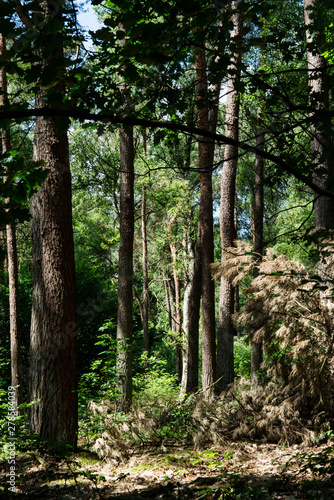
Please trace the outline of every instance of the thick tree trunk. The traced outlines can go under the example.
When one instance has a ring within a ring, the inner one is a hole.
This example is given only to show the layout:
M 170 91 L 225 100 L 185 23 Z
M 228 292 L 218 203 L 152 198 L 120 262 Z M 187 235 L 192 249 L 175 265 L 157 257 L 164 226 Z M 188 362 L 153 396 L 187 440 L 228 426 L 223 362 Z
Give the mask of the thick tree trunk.
M 50 171 L 47 179 L 31 200 L 30 208 L 32 217 L 33 286 L 30 352 L 30 399 L 40 401 L 30 407 L 30 426 L 32 431 L 53 440 L 76 444 L 77 434 L 77 350 L 75 316 L 75 278 L 71 196 L 71 181 L 67 134 L 58 130 L 53 119 L 45 119 L 41 117 L 36 120 L 34 151 L 34 161 L 43 160 Z M 36 108 L 42 108 L 47 102 L 46 92 L 41 91 L 36 99 Z
M 18 279 L 17 247 L 16 242 L 16 224 L 6 225 L 7 255 L 7 261 L 9 284 L 9 299 L 10 321 L 10 339 L 11 361 L 11 385 L 14 387 L 18 386 L 16 393 L 16 402 L 18 405 L 22 403 L 22 388 L 21 365 L 21 350 L 19 320 L 19 302 Z M 0 86 L 2 93 L 0 97 L 0 103 L 2 107 L 8 102 L 7 84 L 7 77 L 5 68 L 0 68 Z M 2 144 L 2 153 L 8 153 L 11 149 L 11 141 L 10 130 L 2 130 L 1 136 Z M 4 54 L 6 50 L 6 40 L 0 33 L 0 54 Z
M 229 280 L 221 278 L 219 301 L 217 350 L 217 378 L 220 379 L 217 385 L 218 394 L 227 387 L 234 379 L 234 365 L 233 352 L 234 330 L 231 316 L 234 311 L 234 290 Z M 238 156 L 238 147 L 225 144 L 224 162 L 221 180 L 221 200 L 220 223 L 222 257 L 223 261 L 227 247 L 232 247 L 235 236 L 234 216 L 235 185 Z M 230 74 L 228 80 L 226 106 L 226 122 L 225 135 L 237 141 L 238 137 L 239 98 L 237 88 L 240 72 L 241 53 L 239 51 L 231 54 Z M 241 36 L 242 23 L 240 14 L 237 10 L 241 0 L 231 2 L 234 13 L 231 18 L 233 29 L 231 33 L 231 41 L 235 40 Z
M 34 161 L 43 161 L 49 170 L 48 177 L 40 189 L 31 200 L 30 208 L 31 216 L 33 277 L 31 334 L 30 345 L 29 391 L 31 400 L 38 400 L 29 410 L 30 429 L 41 436 L 56 441 L 68 442 L 76 447 L 78 418 L 77 411 L 77 355 L 75 313 L 75 280 L 71 196 L 71 185 L 67 133 L 58 131 L 54 119 L 46 119 L 39 117 L 35 123 Z M 63 58 L 62 48 L 55 32 L 48 35 L 48 41 L 57 48 L 52 51 L 43 47 L 37 48 L 42 67 L 54 63 L 56 67 L 61 65 Z M 59 2 L 56 11 L 52 0 L 40 1 L 41 9 L 46 21 L 56 16 L 61 23 L 63 1 Z M 36 108 L 48 107 L 49 96 L 46 90 L 41 89 L 36 97 Z M 17 8 L 27 28 L 31 28 L 32 22 Z M 65 89 L 60 85 L 52 90 L 53 102 L 57 102 L 56 93 Z M 47 22 L 40 27 L 47 26 Z
M 264 204 L 263 178 L 264 172 L 264 160 L 260 155 L 256 155 L 255 178 L 255 187 L 253 205 L 253 225 L 254 229 L 253 236 L 253 242 L 255 255 L 258 260 L 261 260 L 263 253 L 263 226 Z M 263 360 L 262 346 L 262 342 L 258 342 L 252 341 L 251 375 L 252 383 L 256 385 L 261 364 Z M 256 140 L 257 149 L 263 152 L 265 141 L 264 133 L 261 128 L 261 111 L 259 107 L 258 114 L 258 132 Z M 255 317 L 253 321 L 257 323 L 257 328 L 262 327 L 262 321 L 260 317 Z M 255 266 L 253 274 L 254 279 L 258 276 L 258 268 Z
M 120 140 L 120 234 L 119 252 L 118 273 L 118 304 L 117 327 L 118 352 L 117 361 L 118 388 L 120 395 L 118 402 L 118 408 L 122 411 L 128 411 L 132 403 L 132 338 L 133 316 L 133 252 L 134 230 L 134 157 L 133 134 L 132 127 L 122 127 L 119 134 Z

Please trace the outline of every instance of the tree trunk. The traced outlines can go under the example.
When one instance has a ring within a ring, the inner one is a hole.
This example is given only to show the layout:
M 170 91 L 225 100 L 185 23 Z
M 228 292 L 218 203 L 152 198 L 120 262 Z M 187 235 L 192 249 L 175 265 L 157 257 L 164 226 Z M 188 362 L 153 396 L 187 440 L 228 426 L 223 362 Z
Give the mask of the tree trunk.
M 183 335 L 182 352 L 182 371 L 181 394 L 187 394 L 188 369 L 189 363 L 188 356 L 189 344 L 188 340 L 189 330 L 189 323 L 191 311 L 189 310 L 190 302 L 194 264 L 194 253 L 191 239 L 188 233 L 190 224 L 186 223 L 183 230 L 183 256 L 184 278 L 184 288 L 183 307 L 182 330 Z
M 11 361 L 11 386 L 19 388 L 16 391 L 16 402 L 18 405 L 22 403 L 22 388 L 21 365 L 21 350 L 19 320 L 19 303 L 18 280 L 17 245 L 16 244 L 16 224 L 6 225 L 7 255 L 7 260 L 9 284 L 9 299 L 10 321 L 10 339 Z M 7 77 L 5 68 L 1 68 L 0 73 L 0 86 L 2 93 L 0 97 L 0 103 L 2 107 L 8 103 L 7 82 Z M 10 130 L 3 129 L 1 134 L 2 144 L 2 153 L 8 153 L 11 149 L 11 141 Z M 2 55 L 6 50 L 6 40 L 0 33 L 0 54 Z
M 213 387 L 216 377 L 216 354 L 215 331 L 215 308 L 214 283 L 211 277 L 211 270 L 210 266 L 214 260 L 213 219 L 212 180 L 213 158 L 212 152 L 214 148 L 211 141 L 202 136 L 198 136 L 199 158 L 200 186 L 200 205 L 199 222 L 201 239 L 201 243 L 198 249 L 201 251 L 202 295 L 202 388 L 205 395 L 208 399 L 212 398 L 214 394 Z M 199 49 L 196 58 L 196 71 L 197 93 L 199 104 L 197 118 L 199 128 L 209 130 L 209 121 L 208 117 L 209 111 L 208 105 L 206 101 L 208 97 L 207 87 L 206 66 L 206 59 L 204 49 Z
M 194 267 L 191 280 L 189 295 L 189 300 L 187 310 L 188 325 L 187 334 L 187 345 L 186 349 L 187 355 L 186 361 L 187 369 L 182 386 L 182 392 L 188 394 L 198 391 L 199 381 L 199 330 L 200 308 L 202 285 L 202 262 L 201 241 L 200 224 L 198 230 L 194 262 Z
M 50 170 L 48 177 L 40 189 L 31 200 L 30 208 L 32 217 L 33 286 L 30 354 L 30 398 L 34 400 L 39 399 L 39 403 L 32 405 L 30 411 L 30 426 L 32 431 L 53 440 L 69 442 L 75 445 L 77 437 L 77 369 L 75 310 L 75 278 L 71 197 L 71 178 L 69 164 L 67 133 L 58 130 L 53 119 L 45 119 L 41 117 L 36 120 L 34 151 L 34 161 L 44 160 L 46 168 Z M 36 99 L 36 107 L 40 108 L 47 104 L 45 91 L 41 91 Z
M 263 179 L 264 171 L 264 159 L 260 155 L 256 155 L 255 178 L 255 187 L 253 205 L 253 225 L 254 229 L 253 236 L 253 241 L 255 256 L 260 262 L 263 254 L 263 226 L 264 204 Z M 262 342 L 258 342 L 252 341 L 251 375 L 253 386 L 257 383 L 260 367 L 263 360 L 262 346 Z M 261 110 L 259 107 L 258 112 L 258 133 L 256 139 L 256 145 L 258 150 L 263 151 L 265 142 L 264 132 L 261 128 Z M 262 321 L 260 317 L 254 317 L 254 324 L 255 322 L 258 330 L 262 325 Z M 253 278 L 258 277 L 258 267 L 256 266 L 253 273 Z
M 132 127 L 121 127 L 119 135 L 120 139 L 120 234 L 118 271 L 118 303 L 117 326 L 118 353 L 117 360 L 118 389 L 120 394 L 118 402 L 118 407 L 120 411 L 128 411 L 132 403 L 132 338 L 133 316 L 133 252 L 134 230 L 134 157 L 133 134 Z
M 175 245 L 173 241 L 171 227 L 175 220 L 173 219 L 167 226 L 167 231 L 169 239 L 169 244 L 172 257 L 173 275 L 175 295 L 175 318 L 174 323 L 175 327 L 173 331 L 175 332 L 176 336 L 175 340 L 176 342 L 176 374 L 180 383 L 182 378 L 182 359 L 181 336 L 181 314 L 180 291 L 180 285 L 179 274 L 177 268 L 177 250 Z
M 75 277 L 71 198 L 71 181 L 67 133 L 58 130 L 54 119 L 46 119 L 38 117 L 35 124 L 34 161 L 43 161 L 50 173 L 43 185 L 31 200 L 30 208 L 31 216 L 33 279 L 30 351 L 29 388 L 30 400 L 40 400 L 31 406 L 29 412 L 30 429 L 41 436 L 56 441 L 68 442 L 76 447 L 78 422 L 77 391 L 77 348 L 75 314 Z M 48 40 L 56 49 L 51 53 L 48 48 L 38 47 L 38 55 L 42 66 L 53 64 L 61 66 L 63 58 L 63 52 L 58 40 L 58 33 L 48 33 Z M 52 0 L 40 2 L 45 21 L 56 15 L 61 23 L 64 2 L 60 2 L 56 11 Z M 41 89 L 36 96 L 36 109 L 50 106 L 50 97 L 47 90 Z M 53 103 L 62 99 L 56 97 L 57 93 L 63 96 L 64 86 L 60 84 L 52 89 Z M 40 27 L 49 26 L 47 22 Z
M 170 330 L 172 330 L 172 314 L 170 297 L 169 288 L 169 278 L 167 274 L 167 278 L 163 272 L 163 279 L 165 294 L 166 306 L 167 314 L 168 312 L 169 326 Z
M 227 387 L 234 379 L 234 367 L 233 352 L 234 330 L 231 316 L 234 311 L 234 290 L 229 280 L 222 278 L 220 287 L 218 323 L 217 354 L 217 378 L 220 379 L 217 385 L 218 394 Z M 220 223 L 222 258 L 224 260 L 226 249 L 232 246 L 235 237 L 234 214 L 236 172 L 238 159 L 238 147 L 225 144 L 224 162 L 221 180 L 221 200 Z M 239 100 L 237 85 L 240 75 L 241 54 L 239 50 L 231 54 L 230 72 L 227 85 L 226 114 L 226 122 L 225 135 L 238 142 Z M 241 0 L 231 2 L 233 13 L 231 19 L 233 26 L 231 37 L 232 42 L 241 36 L 242 23 L 240 14 L 237 10 Z
M 145 348 L 148 354 L 150 350 L 150 341 L 148 317 L 149 309 L 149 302 L 148 279 L 147 256 L 147 232 L 146 209 L 146 188 L 144 184 L 142 187 L 142 205 L 141 210 L 142 232 L 142 260 L 143 282 L 143 298 L 142 317 Z
M 329 109 L 329 88 L 326 80 L 327 64 L 325 59 L 321 54 L 321 50 L 317 45 L 321 40 L 320 35 L 312 32 L 313 17 L 315 12 L 322 7 L 320 0 L 304 0 L 304 15 L 306 28 L 307 60 L 309 76 L 309 98 L 312 111 L 311 116 L 316 112 Z M 333 179 L 334 171 L 334 159 L 333 146 L 331 138 L 331 122 L 324 119 L 322 122 L 312 123 L 310 128 L 311 136 L 311 146 L 312 150 L 314 167 L 313 180 L 317 185 L 323 188 L 328 187 L 327 183 L 328 179 Z M 315 223 L 316 229 L 329 227 L 334 228 L 334 200 L 324 196 L 320 196 L 315 193 L 314 201 Z M 328 274 L 328 269 L 325 263 L 320 263 L 319 268 L 320 274 L 325 278 Z

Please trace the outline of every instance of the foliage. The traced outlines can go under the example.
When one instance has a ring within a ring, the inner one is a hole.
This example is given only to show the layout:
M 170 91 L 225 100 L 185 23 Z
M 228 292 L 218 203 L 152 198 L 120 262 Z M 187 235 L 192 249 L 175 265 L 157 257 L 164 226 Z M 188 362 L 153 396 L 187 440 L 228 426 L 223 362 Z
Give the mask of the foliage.
M 298 475 L 303 476 L 309 472 L 311 472 L 313 478 L 317 478 L 324 479 L 333 476 L 334 470 L 334 447 L 332 443 L 330 446 L 327 446 L 320 450 L 315 452 L 298 454 L 296 455 L 286 463 L 285 468 L 288 468 L 293 465 L 298 465 Z
M 234 344 L 234 370 L 236 375 L 242 377 L 246 378 L 250 376 L 251 370 L 251 347 L 250 343 L 243 338 L 239 339 L 235 339 Z
M 269 250 L 260 262 L 253 258 L 250 246 L 238 241 L 237 248 L 231 248 L 229 255 L 224 263 L 213 266 L 216 279 L 222 275 L 232 280 L 233 284 L 237 284 L 250 274 L 253 268 L 257 266 L 259 274 L 251 283 L 246 292 L 251 296 L 240 312 L 234 315 L 237 325 L 245 326 L 250 335 L 256 342 L 263 341 L 268 357 L 268 364 L 272 374 L 284 381 L 286 388 L 294 402 L 296 408 L 308 408 L 308 412 L 315 408 L 322 408 L 330 412 L 334 361 L 332 352 L 333 332 L 331 319 L 332 309 L 332 284 L 323 281 L 316 271 L 309 271 L 301 264 Z M 326 240 L 322 242 L 327 252 L 326 261 L 332 263 L 333 246 Z M 260 329 L 253 320 L 255 312 L 261 320 Z

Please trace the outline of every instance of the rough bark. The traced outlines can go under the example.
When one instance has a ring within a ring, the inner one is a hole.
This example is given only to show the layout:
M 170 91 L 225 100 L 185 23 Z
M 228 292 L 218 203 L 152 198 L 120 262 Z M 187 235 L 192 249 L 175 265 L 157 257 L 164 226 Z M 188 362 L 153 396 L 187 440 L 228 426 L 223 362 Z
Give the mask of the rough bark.
M 69 163 L 67 133 L 58 131 L 53 119 L 47 120 L 41 117 L 36 120 L 34 150 L 34 161 L 43 160 L 50 171 L 48 177 L 40 189 L 31 200 L 30 209 L 32 217 L 33 286 L 30 352 L 30 398 L 34 400 L 39 399 L 39 403 L 33 405 L 30 410 L 30 429 L 43 437 L 75 444 L 77 437 L 77 384 L 76 361 L 75 288 L 74 254 L 72 224 L 71 189 L 71 179 Z M 41 91 L 36 99 L 36 107 L 43 107 L 46 102 L 46 93 Z
M 127 411 L 131 407 L 132 399 L 132 338 L 133 316 L 133 251 L 134 229 L 134 156 L 133 133 L 132 127 L 122 127 L 119 134 L 120 142 L 120 234 L 118 271 L 118 303 L 117 326 L 118 353 L 117 360 L 118 389 L 120 394 L 118 401 L 118 408 L 122 411 Z
M 188 319 L 187 340 L 187 357 L 186 361 L 187 365 L 187 369 L 182 386 L 182 392 L 188 394 L 198 391 L 199 381 L 199 331 L 200 309 L 202 286 L 202 263 L 201 240 L 200 226 L 199 225 L 197 237 L 193 271 L 191 281 L 187 314 Z
M 6 225 L 7 257 L 7 264 L 9 284 L 9 300 L 10 322 L 10 341 L 11 363 L 11 385 L 14 387 L 18 386 L 16 393 L 16 402 L 18 405 L 22 403 L 22 388 L 21 365 L 21 349 L 19 319 L 19 302 L 18 279 L 18 265 L 17 256 L 16 233 L 16 224 Z M 2 107 L 8 102 L 7 83 L 7 77 L 5 68 L 1 68 L 0 73 L 0 86 L 2 93 L 0 97 L 0 103 Z M 11 141 L 10 130 L 3 129 L 1 133 L 2 147 L 2 153 L 8 153 L 11 149 Z M 6 40 L 0 33 L 0 55 L 6 51 Z
M 30 208 L 31 214 L 33 278 L 31 335 L 30 342 L 29 391 L 31 400 L 40 400 L 30 407 L 29 416 L 30 429 L 41 436 L 57 441 L 69 442 L 75 447 L 77 439 L 77 356 L 75 314 L 75 283 L 71 196 L 71 180 L 69 164 L 67 133 L 58 131 L 54 118 L 46 119 L 40 117 L 36 119 L 34 146 L 34 160 L 44 162 L 49 174 L 44 184 L 31 200 Z M 63 59 L 62 48 L 58 41 L 56 32 L 48 35 L 48 42 L 55 44 L 53 50 L 38 46 L 39 63 L 43 68 L 48 64 L 58 65 Z M 41 30 L 54 15 L 61 22 L 63 1 L 58 2 L 56 10 L 53 1 L 48 0 L 39 2 L 46 22 L 40 25 Z M 36 96 L 36 108 L 48 107 L 50 103 L 48 92 L 42 88 Z M 57 99 L 55 94 L 64 92 L 64 87 L 60 84 L 52 89 L 54 103 Z M 32 24 L 25 14 L 21 17 L 27 28 L 31 28 Z M 20 16 L 20 3 L 17 1 Z
M 234 310 L 234 290 L 229 280 L 222 278 L 220 286 L 219 301 L 217 348 L 217 378 L 220 379 L 217 385 L 218 394 L 228 386 L 234 379 L 233 347 L 234 335 L 234 330 L 231 316 Z M 234 218 L 235 185 L 238 157 L 238 147 L 225 144 L 224 161 L 221 179 L 221 197 L 220 224 L 222 257 L 223 261 L 227 247 L 232 247 L 235 236 Z M 225 135 L 238 142 L 239 100 L 237 86 L 240 73 L 241 54 L 239 50 L 231 53 L 231 62 L 229 68 L 229 74 L 227 87 Z M 233 28 L 231 34 L 231 42 L 241 35 L 242 24 L 240 14 L 237 10 L 240 3 L 239 1 L 232 1 L 232 8 L 234 12 L 231 17 Z
M 142 233 L 142 260 L 143 282 L 143 294 L 142 317 L 143 329 L 145 348 L 148 354 L 150 350 L 150 346 L 149 323 L 148 324 L 149 317 L 149 291 L 147 259 L 147 237 L 146 204 L 146 187 L 144 184 L 142 187 L 142 202 L 141 211 Z
M 321 40 L 319 33 L 313 33 L 312 25 L 313 21 L 312 14 L 321 8 L 321 3 L 317 0 L 304 0 L 304 14 L 306 30 L 307 56 L 307 61 L 309 76 L 308 82 L 309 86 L 309 100 L 312 111 L 311 116 L 317 111 L 328 109 L 329 103 L 329 89 L 326 80 L 327 64 L 325 59 L 321 54 L 321 48 L 317 46 Z M 331 127 L 330 121 L 323 120 L 322 122 L 314 123 L 310 126 L 311 140 L 311 145 L 314 165 L 313 182 L 322 188 L 334 187 L 327 185 L 328 178 L 333 178 L 334 170 L 334 160 L 333 145 L 330 131 Z M 314 202 L 315 224 L 317 229 L 329 227 L 334 228 L 334 200 L 324 196 L 320 196 L 315 193 Z M 327 270 L 320 265 L 319 271 L 325 277 Z
M 211 141 L 202 136 L 198 136 L 198 141 L 199 168 L 200 176 L 200 205 L 199 222 L 201 239 L 201 243 L 198 248 L 201 252 L 201 270 L 202 302 L 202 386 L 205 396 L 210 399 L 214 396 L 213 387 L 216 377 L 216 354 L 215 331 L 215 310 L 214 283 L 211 277 L 211 270 L 210 266 L 214 259 L 213 220 L 212 181 L 213 157 L 212 152 L 214 148 Z M 198 103 L 197 121 L 199 127 L 209 131 L 209 109 L 207 101 L 208 95 L 206 71 L 206 58 L 204 49 L 199 49 L 196 56 L 196 76 Z
M 253 226 L 254 230 L 253 235 L 253 242 L 255 255 L 260 261 L 263 254 L 263 226 L 264 204 L 263 179 L 264 171 L 264 159 L 260 155 L 256 155 L 255 176 L 255 185 L 253 205 Z M 252 341 L 251 375 L 252 380 L 252 384 L 256 384 L 261 364 L 263 360 L 262 346 L 262 342 L 258 342 Z M 259 107 L 258 112 L 258 125 L 259 127 L 256 139 L 256 145 L 259 150 L 263 150 L 265 141 L 264 133 L 261 129 L 261 111 Z M 260 317 L 255 317 L 253 322 L 257 323 L 257 328 L 261 328 L 262 322 Z M 253 278 L 258 277 L 258 268 L 254 267 Z

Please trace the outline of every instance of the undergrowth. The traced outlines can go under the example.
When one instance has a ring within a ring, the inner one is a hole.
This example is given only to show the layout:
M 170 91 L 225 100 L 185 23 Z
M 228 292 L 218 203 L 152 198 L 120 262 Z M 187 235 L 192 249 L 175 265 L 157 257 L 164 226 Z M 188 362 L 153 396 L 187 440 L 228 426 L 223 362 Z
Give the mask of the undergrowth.
M 310 445 L 316 444 L 332 423 L 328 415 L 324 412 L 304 413 L 293 405 L 294 400 L 284 386 L 274 382 L 269 382 L 264 386 L 258 385 L 252 388 L 249 380 L 242 378 L 230 386 L 222 396 L 209 402 L 201 393 L 189 396 L 180 396 L 178 387 L 174 383 L 165 373 L 149 372 L 136 380 L 137 392 L 135 396 L 132 412 L 122 413 L 116 411 L 114 401 L 106 400 L 89 403 L 88 419 L 85 424 L 91 431 L 86 437 L 99 456 L 115 460 L 117 463 L 129 457 L 134 451 L 153 447 L 165 450 L 178 446 L 191 447 L 197 450 L 208 449 L 213 446 L 224 446 L 228 441 L 249 440 L 289 445 L 299 443 Z

